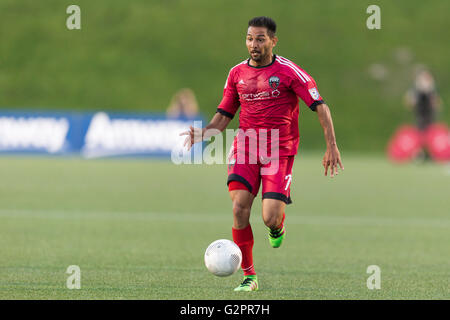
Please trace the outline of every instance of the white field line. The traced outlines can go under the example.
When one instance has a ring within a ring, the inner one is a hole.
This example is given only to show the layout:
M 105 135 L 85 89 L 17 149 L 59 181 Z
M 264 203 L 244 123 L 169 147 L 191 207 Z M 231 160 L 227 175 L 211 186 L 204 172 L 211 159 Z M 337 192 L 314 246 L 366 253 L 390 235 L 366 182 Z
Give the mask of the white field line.
M 151 212 L 118 212 L 96 211 L 35 210 L 7 209 L 0 209 L 0 218 L 45 219 L 77 220 L 81 221 L 90 220 L 111 220 L 132 221 L 163 221 L 178 223 L 194 222 L 199 223 L 214 223 L 219 222 L 232 223 L 232 216 L 231 212 L 215 213 L 211 215 L 207 213 L 179 213 L 163 212 L 159 213 Z M 287 213 L 286 224 L 305 225 L 332 226 L 400 227 L 450 228 L 450 219 L 446 218 L 416 218 L 412 217 L 404 218 L 380 217 L 358 217 L 344 216 L 300 215 L 292 213 Z M 259 218 L 260 214 L 255 212 L 252 219 Z

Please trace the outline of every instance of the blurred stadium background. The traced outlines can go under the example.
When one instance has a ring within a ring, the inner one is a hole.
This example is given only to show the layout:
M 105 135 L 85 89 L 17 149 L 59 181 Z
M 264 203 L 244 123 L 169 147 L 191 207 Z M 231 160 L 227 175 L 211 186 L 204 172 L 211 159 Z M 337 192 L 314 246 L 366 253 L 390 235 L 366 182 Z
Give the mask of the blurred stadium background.
M 397 166 L 389 163 L 385 156 L 386 143 L 400 124 L 413 123 L 413 115 L 402 106 L 403 94 L 410 88 L 416 65 L 427 65 L 435 77 L 443 105 L 440 122 L 450 123 L 450 45 L 445 36 L 450 27 L 450 3 L 446 1 L 270 1 L 144 0 L 122 1 L 0 0 L 0 113 L 23 112 L 27 114 L 49 112 L 89 113 L 104 112 L 144 116 L 164 114 L 173 95 L 181 88 L 191 88 L 196 95 L 202 117 L 208 120 L 216 111 L 228 70 L 247 56 L 244 39 L 247 22 L 253 16 L 268 15 L 277 20 L 279 43 L 275 52 L 295 61 L 316 79 L 320 92 L 331 109 L 346 172 L 331 182 L 322 177 L 321 159 L 324 148 L 323 134 L 315 115 L 301 105 L 300 124 L 301 144 L 293 183 L 294 205 L 288 209 L 288 240 L 284 251 L 271 252 L 265 242 L 265 231 L 259 215 L 260 204 L 256 202 L 252 219 L 255 225 L 255 259 L 263 279 L 261 292 L 253 298 L 263 299 L 418 298 L 449 298 L 450 169 L 443 165 L 433 164 Z M 238 274 L 226 279 L 213 279 L 203 266 L 203 253 L 209 243 L 220 238 L 231 238 L 231 208 L 225 186 L 226 171 L 224 166 L 175 166 L 164 158 L 87 160 L 76 157 L 40 157 L 2 153 L 0 188 L 0 299 L 34 298 L 45 299 L 61 298 L 242 299 L 228 291 L 241 279 Z M 380 265 L 382 272 L 382 290 L 367 291 L 365 269 L 372 264 Z M 82 290 L 65 289 L 66 267 L 75 264 L 82 269 Z M 80 5 L 82 30 L 66 29 L 66 8 L 72 4 Z M 366 7 L 375 3 L 381 7 L 381 30 L 368 30 Z M 270 262 L 275 258 L 285 262 L 275 267 Z M 230 125 L 234 129 L 239 124 L 236 117 Z

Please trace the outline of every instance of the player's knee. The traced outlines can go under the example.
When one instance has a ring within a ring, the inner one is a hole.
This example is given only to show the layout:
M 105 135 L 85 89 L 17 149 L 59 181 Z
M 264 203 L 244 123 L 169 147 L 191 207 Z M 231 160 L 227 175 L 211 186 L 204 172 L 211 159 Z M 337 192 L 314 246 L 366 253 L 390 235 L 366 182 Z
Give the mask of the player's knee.
M 248 216 L 249 212 L 250 212 L 250 208 L 246 205 L 239 201 L 234 201 L 233 204 L 233 214 L 236 216 Z
M 243 223 L 249 222 L 248 221 L 250 213 L 250 207 L 239 201 L 233 201 L 233 214 L 236 220 Z
M 272 229 L 276 228 L 281 224 L 282 218 L 282 213 L 281 215 L 276 212 L 269 212 L 265 214 L 263 214 L 263 218 L 264 224 L 268 227 Z

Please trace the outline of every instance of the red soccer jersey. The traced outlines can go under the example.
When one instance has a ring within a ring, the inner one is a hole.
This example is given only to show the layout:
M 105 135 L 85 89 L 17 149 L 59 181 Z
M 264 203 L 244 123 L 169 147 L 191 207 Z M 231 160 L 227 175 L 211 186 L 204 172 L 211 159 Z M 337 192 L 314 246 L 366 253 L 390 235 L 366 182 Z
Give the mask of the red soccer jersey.
M 319 93 L 314 79 L 298 66 L 286 58 L 274 55 L 272 63 L 263 67 L 254 67 L 249 65 L 249 59 L 242 62 L 231 69 L 226 81 L 222 100 L 216 111 L 233 119 L 240 105 L 239 128 L 244 130 L 253 129 L 257 131 L 261 129 L 279 129 L 279 156 L 295 155 L 298 149 L 299 139 L 299 127 L 298 123 L 299 113 L 298 96 L 302 99 L 308 107 L 315 111 L 317 105 L 324 103 Z M 270 140 L 267 145 L 270 146 Z

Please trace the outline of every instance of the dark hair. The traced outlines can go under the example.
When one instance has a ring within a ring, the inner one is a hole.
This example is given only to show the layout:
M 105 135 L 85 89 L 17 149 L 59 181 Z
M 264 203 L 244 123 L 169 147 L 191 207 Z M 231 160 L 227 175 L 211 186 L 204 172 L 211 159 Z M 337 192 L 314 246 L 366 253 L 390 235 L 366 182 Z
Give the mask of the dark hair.
M 267 28 L 267 32 L 270 37 L 274 36 L 276 32 L 276 24 L 274 20 L 269 17 L 263 16 L 259 16 L 261 17 L 256 17 L 252 19 L 248 22 L 248 26 L 257 27 L 263 27 Z

